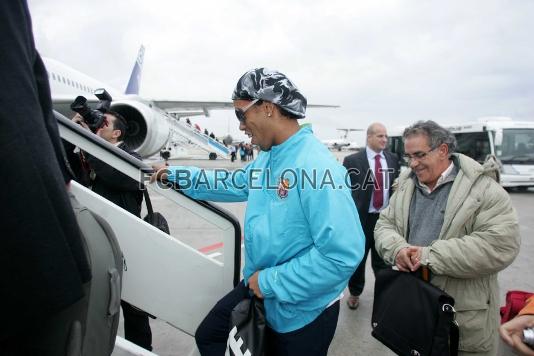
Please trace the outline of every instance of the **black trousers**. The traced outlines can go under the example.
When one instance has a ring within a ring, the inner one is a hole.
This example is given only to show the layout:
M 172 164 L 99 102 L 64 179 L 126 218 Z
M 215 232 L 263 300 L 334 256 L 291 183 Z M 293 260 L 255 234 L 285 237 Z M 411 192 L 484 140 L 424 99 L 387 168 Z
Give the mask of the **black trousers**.
M 365 247 L 365 252 L 363 258 L 358 267 L 351 277 L 348 284 L 349 290 L 351 295 L 359 296 L 363 291 L 365 284 L 365 264 L 370 250 L 371 254 L 371 264 L 375 274 L 380 269 L 389 267 L 380 257 L 376 251 L 374 236 L 374 229 L 380 214 L 374 213 L 368 213 L 366 220 L 362 224 L 363 229 L 366 240 Z
M 147 313 L 122 300 L 121 299 L 121 304 L 124 320 L 124 327 L 125 339 L 147 350 L 152 351 L 152 335 L 149 323 L 149 317 Z
M 326 356 L 337 326 L 339 311 L 339 300 L 321 313 L 314 321 L 300 329 L 286 333 L 279 333 L 267 327 L 265 356 Z M 202 356 L 224 356 L 229 333 L 230 314 L 233 308 L 242 300 L 248 297 L 248 289 L 242 281 L 237 287 L 226 295 L 214 306 L 199 326 L 195 334 L 197 346 Z

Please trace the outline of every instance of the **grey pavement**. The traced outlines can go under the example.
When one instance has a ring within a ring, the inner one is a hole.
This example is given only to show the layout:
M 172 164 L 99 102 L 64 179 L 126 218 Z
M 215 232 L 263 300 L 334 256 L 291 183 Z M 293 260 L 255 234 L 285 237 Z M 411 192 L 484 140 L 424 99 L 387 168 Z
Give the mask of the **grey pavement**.
M 345 296 L 342 300 L 338 324 L 335 336 L 330 348 L 329 355 L 336 356 L 382 355 L 395 355 L 384 346 L 372 337 L 370 321 L 372 309 L 374 276 L 368 259 L 366 273 L 366 286 L 361 296 L 360 307 L 356 310 L 349 310 L 346 304 L 348 290 L 345 291 Z M 499 275 L 501 304 L 503 304 L 506 291 L 513 289 L 517 290 L 534 291 L 534 235 L 534 189 L 524 192 L 517 192 L 513 191 L 509 193 L 519 216 L 521 236 L 522 240 L 521 250 L 515 261 Z M 159 355 L 188 355 L 192 350 L 194 343 L 194 339 L 160 320 L 151 320 L 153 339 L 154 352 Z M 156 199 L 155 205 L 157 210 L 161 211 L 177 229 L 186 222 L 195 226 L 196 222 L 191 222 L 190 217 L 184 217 L 169 205 Z M 206 232 L 200 242 L 196 233 L 194 237 L 182 236 L 178 237 L 197 249 L 217 242 L 216 236 L 210 236 L 208 223 L 203 224 L 198 222 L 199 231 Z M 194 160 L 183 160 L 170 164 L 190 165 L 211 168 L 237 168 L 242 166 L 241 162 Z M 245 203 L 219 204 L 234 213 L 243 226 Z M 348 153 L 344 152 L 332 152 L 340 161 Z M 502 350 L 500 355 L 512 355 L 508 350 Z M 121 319 L 118 335 L 123 335 Z

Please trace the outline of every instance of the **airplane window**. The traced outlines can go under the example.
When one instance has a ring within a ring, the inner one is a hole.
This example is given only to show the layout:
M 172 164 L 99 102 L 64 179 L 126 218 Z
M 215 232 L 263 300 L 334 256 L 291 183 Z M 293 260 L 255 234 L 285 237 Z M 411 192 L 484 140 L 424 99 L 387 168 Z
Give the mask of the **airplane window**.
M 56 77 L 54 73 L 51 73 L 53 81 L 54 80 L 56 80 Z
M 66 82 L 65 77 L 61 77 L 64 84 L 66 84 Z

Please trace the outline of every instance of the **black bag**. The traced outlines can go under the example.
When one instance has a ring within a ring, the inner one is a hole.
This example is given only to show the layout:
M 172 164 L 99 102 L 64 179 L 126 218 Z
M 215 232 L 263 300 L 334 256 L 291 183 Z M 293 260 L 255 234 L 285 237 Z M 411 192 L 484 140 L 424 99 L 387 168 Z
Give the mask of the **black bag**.
M 397 354 L 405 356 L 449 356 L 458 355 L 459 329 L 455 320 L 454 299 L 440 289 L 410 273 L 396 271 L 391 269 L 383 269 L 376 273 L 375 292 L 372 319 L 372 335 Z
M 170 234 L 169 227 L 167 221 L 160 212 L 154 212 L 152 206 L 150 198 L 146 186 L 143 190 L 143 194 L 145 199 L 145 202 L 147 209 L 148 214 L 144 217 L 144 221 L 156 227 L 165 233 Z
M 230 331 L 227 346 L 227 350 L 226 355 L 235 356 L 241 356 L 247 354 L 251 356 L 264 356 L 265 327 L 266 328 L 264 305 L 262 301 L 254 297 L 244 299 L 236 305 L 232 311 L 230 321 Z

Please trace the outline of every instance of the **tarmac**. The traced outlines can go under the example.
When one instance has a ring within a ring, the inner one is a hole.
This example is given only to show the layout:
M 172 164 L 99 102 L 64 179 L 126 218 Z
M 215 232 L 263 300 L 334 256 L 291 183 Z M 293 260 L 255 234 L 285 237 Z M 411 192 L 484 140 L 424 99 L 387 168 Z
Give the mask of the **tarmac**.
M 349 293 L 345 290 L 345 295 L 341 303 L 340 313 L 336 332 L 328 354 L 334 356 L 395 355 L 391 351 L 371 336 L 371 318 L 373 299 L 374 276 L 368 258 L 366 272 L 366 286 L 360 298 L 360 307 L 356 310 L 350 310 L 345 303 Z M 510 290 L 534 291 L 534 204 L 534 188 L 523 192 L 513 191 L 509 192 L 514 206 L 517 211 L 519 218 L 522 243 L 520 253 L 512 264 L 499 274 L 501 305 L 504 305 L 505 293 Z M 162 212 L 169 222 L 172 235 L 219 260 L 224 261 L 224 256 L 218 250 L 219 243 L 215 230 L 210 230 L 210 223 L 205 221 L 194 221 L 182 211 L 178 211 L 161 197 L 151 197 L 156 210 Z M 159 319 L 151 320 L 154 353 L 164 356 L 179 355 L 190 355 L 194 347 L 194 338 L 178 330 Z M 172 165 L 188 165 L 206 168 L 221 168 L 236 169 L 243 166 L 247 162 L 231 162 L 227 160 L 178 160 L 168 162 Z M 246 203 L 225 203 L 219 205 L 233 213 L 239 220 L 242 227 Z M 353 152 L 331 152 L 341 162 L 344 156 Z M 501 345 L 500 355 L 513 355 L 505 345 Z M 123 336 L 122 317 L 119 329 L 119 335 Z M 181 234 L 185 229 L 187 227 L 189 234 Z

